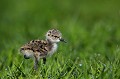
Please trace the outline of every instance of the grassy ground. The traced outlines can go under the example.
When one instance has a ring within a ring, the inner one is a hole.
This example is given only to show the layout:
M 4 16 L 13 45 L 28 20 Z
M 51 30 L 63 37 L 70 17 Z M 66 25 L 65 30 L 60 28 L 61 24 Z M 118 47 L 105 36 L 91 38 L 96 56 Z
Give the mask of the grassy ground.
M 120 0 L 109 0 L 111 1 L 103 0 L 97 0 L 99 1 L 94 0 L 88 1 L 90 0 L 63 0 L 65 1 L 57 0 L 46 1 L 44 0 L 32 0 L 28 1 L 22 0 L 1 0 L 0 3 L 0 78 L 3 79 L 44 79 L 42 78 L 49 79 L 120 79 L 120 21 Z M 57 28 L 63 33 L 63 37 L 67 40 L 68 44 L 60 43 L 57 51 L 52 57 L 48 57 L 45 65 L 42 64 L 42 59 L 39 63 L 39 71 L 33 71 L 33 63 L 32 59 L 25 60 L 18 50 L 19 50 L 20 46 L 33 39 L 45 39 L 44 33 L 48 30 L 52 28 Z

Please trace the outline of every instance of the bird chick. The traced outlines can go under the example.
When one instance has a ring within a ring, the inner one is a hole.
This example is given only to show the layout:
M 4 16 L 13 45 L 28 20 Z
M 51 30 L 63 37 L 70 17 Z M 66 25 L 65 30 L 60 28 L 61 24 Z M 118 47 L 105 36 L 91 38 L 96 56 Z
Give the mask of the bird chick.
M 33 40 L 28 43 L 24 45 L 20 48 L 20 52 L 23 54 L 25 59 L 28 59 L 32 57 L 33 59 L 34 57 L 34 69 L 36 70 L 38 67 L 38 62 L 40 59 L 44 59 L 43 60 L 44 65 L 46 62 L 46 58 L 48 55 L 52 56 L 50 55 L 54 55 L 53 54 L 57 49 L 57 43 L 61 41 L 66 43 L 66 42 L 62 37 L 62 35 L 60 31 L 56 29 L 51 29 L 53 30 L 48 30 L 48 31 L 45 36 L 46 36 L 46 40 Z

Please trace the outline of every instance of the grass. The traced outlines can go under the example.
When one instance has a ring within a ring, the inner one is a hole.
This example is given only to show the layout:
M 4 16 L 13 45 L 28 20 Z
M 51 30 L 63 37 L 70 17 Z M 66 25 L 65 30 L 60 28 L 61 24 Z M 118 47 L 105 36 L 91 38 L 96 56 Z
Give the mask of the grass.
M 3 79 L 59 79 L 119 79 L 120 77 L 120 22 L 119 24 L 120 18 L 119 0 L 114 1 L 114 0 L 109 1 L 105 0 L 97 0 L 99 1 L 94 0 L 90 1 L 86 0 L 85 1 L 79 0 L 73 1 L 75 0 L 54 1 L 56 0 L 48 1 L 40 0 L 28 1 L 20 0 L 22 1 L 14 0 L 10 0 L 12 1 L 6 0 L 7 1 L 1 0 L 0 3 L 0 78 Z M 33 67 L 33 63 L 32 59 L 25 60 L 18 50 L 24 44 L 29 41 L 33 39 L 44 39 L 45 37 L 44 35 L 48 29 L 52 29 L 50 28 L 55 28 L 59 29 L 62 33 L 64 38 L 68 41 L 66 44 L 60 43 L 57 51 L 52 57 L 48 57 L 45 65 L 42 64 L 42 59 L 39 63 L 39 70 L 34 72 Z

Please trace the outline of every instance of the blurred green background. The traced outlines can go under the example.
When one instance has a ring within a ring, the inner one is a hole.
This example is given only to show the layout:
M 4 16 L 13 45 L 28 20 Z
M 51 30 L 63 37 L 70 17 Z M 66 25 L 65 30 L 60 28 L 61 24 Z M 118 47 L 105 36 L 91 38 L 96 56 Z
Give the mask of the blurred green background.
M 4 70 L 8 67 L 12 68 L 13 63 L 20 64 L 23 59 L 21 55 L 19 55 L 18 48 L 19 50 L 20 46 L 29 41 L 33 39 L 45 39 L 45 33 L 50 29 L 55 28 L 59 29 L 62 33 L 64 38 L 66 39 L 68 43 L 64 45 L 65 44 L 60 43 L 58 50 L 63 53 L 61 53 L 61 56 L 66 57 L 65 61 L 66 59 L 67 61 L 67 55 L 74 63 L 74 59 L 75 61 L 77 57 L 80 57 L 80 61 L 84 59 L 88 62 L 90 57 L 94 56 L 94 54 L 100 54 L 104 58 L 103 62 L 107 62 L 109 60 L 110 62 L 114 62 L 114 59 L 117 58 L 120 60 L 119 50 L 120 40 L 120 1 L 118 0 L 0 0 L 0 71 L 1 75 L 0 76 L 5 73 Z M 120 65 L 115 65 L 118 66 Z

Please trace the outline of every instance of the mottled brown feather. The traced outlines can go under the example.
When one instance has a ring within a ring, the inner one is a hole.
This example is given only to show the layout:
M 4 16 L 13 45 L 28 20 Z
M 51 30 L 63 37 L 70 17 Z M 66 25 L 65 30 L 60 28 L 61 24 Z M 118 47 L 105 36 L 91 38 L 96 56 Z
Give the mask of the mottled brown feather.
M 50 44 L 45 40 L 33 40 L 28 43 L 24 45 L 19 49 L 23 51 L 26 50 L 32 50 L 35 56 L 37 54 L 35 53 L 40 53 L 40 56 L 46 56 L 49 50 L 50 50 L 49 46 L 50 48 Z

